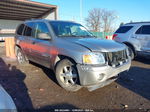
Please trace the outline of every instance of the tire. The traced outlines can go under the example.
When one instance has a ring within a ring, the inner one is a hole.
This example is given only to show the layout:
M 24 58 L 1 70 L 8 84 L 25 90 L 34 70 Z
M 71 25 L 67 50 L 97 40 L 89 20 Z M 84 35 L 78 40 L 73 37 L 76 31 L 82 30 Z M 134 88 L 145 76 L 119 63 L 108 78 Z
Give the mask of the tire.
M 135 59 L 135 54 L 134 49 L 130 46 L 129 47 L 128 45 L 129 55 L 133 61 L 134 57 Z
M 25 56 L 20 48 L 17 48 L 17 59 L 19 64 L 28 64 L 29 62 L 25 57 Z
M 74 63 L 68 59 L 64 59 L 62 60 L 57 64 L 56 69 L 56 73 L 55 71 L 56 75 L 56 78 L 58 82 L 61 87 L 68 91 L 74 92 L 79 90 L 80 88 L 81 90 L 81 86 L 79 84 L 79 77 L 75 63 Z

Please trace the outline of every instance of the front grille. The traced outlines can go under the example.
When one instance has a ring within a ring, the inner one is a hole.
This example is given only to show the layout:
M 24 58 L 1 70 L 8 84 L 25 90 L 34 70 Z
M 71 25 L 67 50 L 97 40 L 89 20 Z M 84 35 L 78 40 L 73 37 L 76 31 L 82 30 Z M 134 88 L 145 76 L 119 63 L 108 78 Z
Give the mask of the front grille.
M 127 61 L 128 57 L 126 51 L 127 50 L 121 50 L 123 51 L 111 52 L 106 53 L 106 57 L 109 65 L 115 67 L 119 66 L 120 65 L 121 65 Z

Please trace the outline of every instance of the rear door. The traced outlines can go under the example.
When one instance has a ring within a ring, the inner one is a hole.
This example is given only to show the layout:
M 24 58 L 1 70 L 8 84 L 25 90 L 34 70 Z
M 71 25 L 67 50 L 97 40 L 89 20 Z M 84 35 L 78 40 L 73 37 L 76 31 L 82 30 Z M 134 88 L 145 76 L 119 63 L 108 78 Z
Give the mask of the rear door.
M 150 25 L 144 25 L 140 27 L 135 33 L 135 37 L 138 41 L 139 39 L 140 46 L 140 50 L 145 51 L 150 51 Z
M 23 47 L 23 51 L 24 51 L 29 60 L 33 60 L 31 58 L 32 55 L 31 52 L 31 48 L 30 47 L 31 43 L 30 39 L 32 38 L 32 35 L 34 23 L 32 22 L 27 22 L 29 23 L 25 23 L 25 26 L 23 34 L 24 40 L 21 46 Z
M 18 28 L 16 32 L 16 44 L 20 45 L 21 46 L 21 50 L 22 48 L 25 53 L 27 49 L 27 47 L 26 42 L 27 44 L 27 39 L 23 36 L 23 32 L 25 28 L 25 24 L 21 24 Z

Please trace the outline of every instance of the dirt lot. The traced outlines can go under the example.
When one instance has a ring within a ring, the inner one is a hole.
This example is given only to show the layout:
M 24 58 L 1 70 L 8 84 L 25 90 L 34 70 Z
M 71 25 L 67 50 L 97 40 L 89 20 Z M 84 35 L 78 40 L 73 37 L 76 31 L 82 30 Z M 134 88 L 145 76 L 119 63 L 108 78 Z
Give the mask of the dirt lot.
M 4 47 L 0 47 L 0 83 L 12 97 L 18 109 L 30 109 L 34 110 L 49 109 L 116 109 L 115 112 L 119 109 L 122 111 L 128 109 L 132 111 L 130 112 L 137 111 L 141 111 L 150 112 L 150 59 L 146 59 L 142 57 L 138 57 L 137 59 L 132 62 L 132 66 L 128 73 L 129 74 L 122 74 L 122 77 L 115 82 L 103 88 L 95 90 L 96 91 L 90 92 L 84 88 L 79 91 L 74 93 L 68 92 L 61 88 L 56 82 L 53 72 L 41 66 L 32 63 L 28 65 L 20 66 L 16 61 L 6 58 L 4 54 Z M 28 110 L 23 110 L 26 111 Z

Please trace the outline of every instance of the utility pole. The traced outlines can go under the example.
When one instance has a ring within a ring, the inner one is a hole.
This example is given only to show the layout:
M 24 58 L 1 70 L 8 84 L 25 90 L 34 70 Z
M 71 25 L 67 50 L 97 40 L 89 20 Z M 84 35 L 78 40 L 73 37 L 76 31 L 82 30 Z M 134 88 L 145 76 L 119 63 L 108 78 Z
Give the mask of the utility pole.
M 83 18 L 82 13 L 83 8 L 82 10 L 83 7 L 82 4 L 83 6 L 83 2 L 84 1 L 80 0 L 80 21 L 81 25 L 83 21 L 82 22 Z

